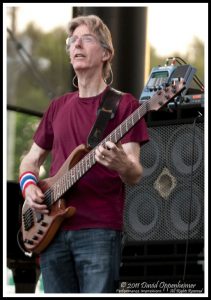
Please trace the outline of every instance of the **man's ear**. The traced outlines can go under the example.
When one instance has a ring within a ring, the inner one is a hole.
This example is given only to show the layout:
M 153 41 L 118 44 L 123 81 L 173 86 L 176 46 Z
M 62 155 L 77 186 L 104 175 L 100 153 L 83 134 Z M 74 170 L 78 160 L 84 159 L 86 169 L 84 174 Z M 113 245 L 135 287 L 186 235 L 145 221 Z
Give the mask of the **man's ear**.
M 109 60 L 110 56 L 110 53 L 106 48 L 103 52 L 102 60 L 105 61 Z

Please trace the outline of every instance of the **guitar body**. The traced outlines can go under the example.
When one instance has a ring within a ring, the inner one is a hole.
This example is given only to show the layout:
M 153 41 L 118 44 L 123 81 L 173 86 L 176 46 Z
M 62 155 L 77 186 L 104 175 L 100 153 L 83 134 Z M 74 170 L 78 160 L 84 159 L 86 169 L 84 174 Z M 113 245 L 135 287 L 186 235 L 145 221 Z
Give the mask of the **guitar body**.
M 38 254 L 44 250 L 49 244 L 53 239 L 61 224 L 65 219 L 70 217 L 75 214 L 76 209 L 73 207 L 66 207 L 65 202 L 65 198 L 60 198 L 51 205 L 49 214 L 43 214 L 37 213 L 30 208 L 27 204 L 27 202 L 24 203 L 22 210 L 22 228 L 21 228 L 24 247 L 29 251 Z M 56 175 L 50 178 L 39 181 L 38 185 L 41 189 L 43 193 L 51 188 L 55 183 L 61 176 L 75 165 L 83 156 L 89 152 L 85 146 L 86 145 L 80 145 L 74 150 L 62 166 Z

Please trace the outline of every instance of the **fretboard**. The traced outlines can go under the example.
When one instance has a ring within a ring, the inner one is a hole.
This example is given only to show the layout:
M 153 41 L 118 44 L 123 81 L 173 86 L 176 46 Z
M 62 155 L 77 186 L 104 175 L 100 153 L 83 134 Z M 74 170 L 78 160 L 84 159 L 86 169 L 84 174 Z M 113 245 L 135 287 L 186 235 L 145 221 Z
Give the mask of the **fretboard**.
M 80 160 L 74 167 L 69 170 L 52 185 L 49 189 L 45 191 L 45 203 L 48 207 L 55 202 L 61 198 L 80 178 L 96 163 L 95 156 L 95 152 L 96 148 L 100 145 L 105 146 L 106 141 L 110 141 L 116 143 L 123 138 L 124 135 L 144 116 L 147 112 L 147 102 L 145 102 L 140 106 L 128 117 L 115 129 L 105 138 L 93 149 Z
M 154 111 L 158 110 L 167 103 L 181 93 L 185 88 L 185 83 L 183 79 L 179 78 L 177 81 L 173 80 L 172 84 L 166 84 L 166 88 L 165 86 L 164 89 L 160 89 L 147 101 L 145 101 L 129 116 L 115 129 L 105 138 L 93 149 L 84 156 L 74 167 L 69 170 L 54 183 L 45 193 L 45 203 L 49 206 L 62 197 L 96 162 L 95 157 L 95 152 L 96 148 L 100 145 L 105 146 L 105 143 L 108 141 L 115 143 L 122 139 L 125 134 L 149 111 L 154 110 Z

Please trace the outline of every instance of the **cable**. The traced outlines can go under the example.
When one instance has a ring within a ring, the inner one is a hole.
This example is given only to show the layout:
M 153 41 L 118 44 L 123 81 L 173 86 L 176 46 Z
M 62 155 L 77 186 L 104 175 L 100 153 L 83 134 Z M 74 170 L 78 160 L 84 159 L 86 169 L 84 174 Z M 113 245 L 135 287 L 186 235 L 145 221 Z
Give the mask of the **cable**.
M 31 257 L 32 257 L 33 253 L 31 252 L 29 252 L 25 251 L 21 245 L 20 240 L 20 236 L 19 238 L 21 231 L 19 228 L 17 235 L 17 242 L 20 249 L 26 256 Z
M 10 35 L 13 42 L 16 46 L 17 47 L 15 47 L 24 64 L 31 70 L 36 79 L 45 91 L 49 99 L 53 98 L 56 95 L 54 91 L 52 91 L 52 89 L 48 87 L 48 84 L 45 79 L 42 75 L 38 70 L 35 63 L 27 51 L 26 51 L 21 43 L 17 41 L 12 32 L 8 27 L 7 30 Z M 29 63 L 26 59 L 20 50 L 24 51 L 23 52 L 27 57 L 29 61 Z
M 195 143 L 195 137 L 196 121 L 197 119 L 202 117 L 202 115 L 198 110 L 198 117 L 197 115 L 194 119 L 193 126 L 193 133 L 192 146 L 192 150 L 191 167 L 191 176 L 190 183 L 191 181 L 190 188 L 190 194 L 189 211 L 188 228 L 186 243 L 186 248 L 184 264 L 183 281 L 183 282 L 185 281 L 187 262 L 188 249 L 189 243 L 190 229 L 191 217 L 192 209 L 193 191 L 193 167 L 194 161 Z

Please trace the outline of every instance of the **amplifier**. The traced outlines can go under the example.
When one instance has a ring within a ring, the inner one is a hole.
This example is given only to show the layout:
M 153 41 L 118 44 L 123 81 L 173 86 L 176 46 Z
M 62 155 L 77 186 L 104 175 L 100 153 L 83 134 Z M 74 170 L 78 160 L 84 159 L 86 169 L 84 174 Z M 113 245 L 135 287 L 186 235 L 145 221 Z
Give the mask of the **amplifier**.
M 179 108 L 183 109 L 188 108 L 204 108 L 204 94 L 196 94 L 192 95 L 188 95 L 182 96 L 177 97 L 174 101 L 169 103 L 168 106 L 169 109 L 174 109 Z
M 161 88 L 172 81 L 173 80 L 178 80 L 178 78 L 183 78 L 185 82 L 186 87 L 184 91 L 183 91 L 181 95 L 184 96 L 187 92 L 194 75 L 196 71 L 196 68 L 192 67 L 193 66 L 187 64 L 185 65 L 180 65 L 178 66 L 173 63 L 170 65 L 160 66 L 152 68 L 148 81 L 142 92 L 140 96 L 140 101 L 148 100 L 149 99 L 154 95 L 157 90 L 157 89 Z

